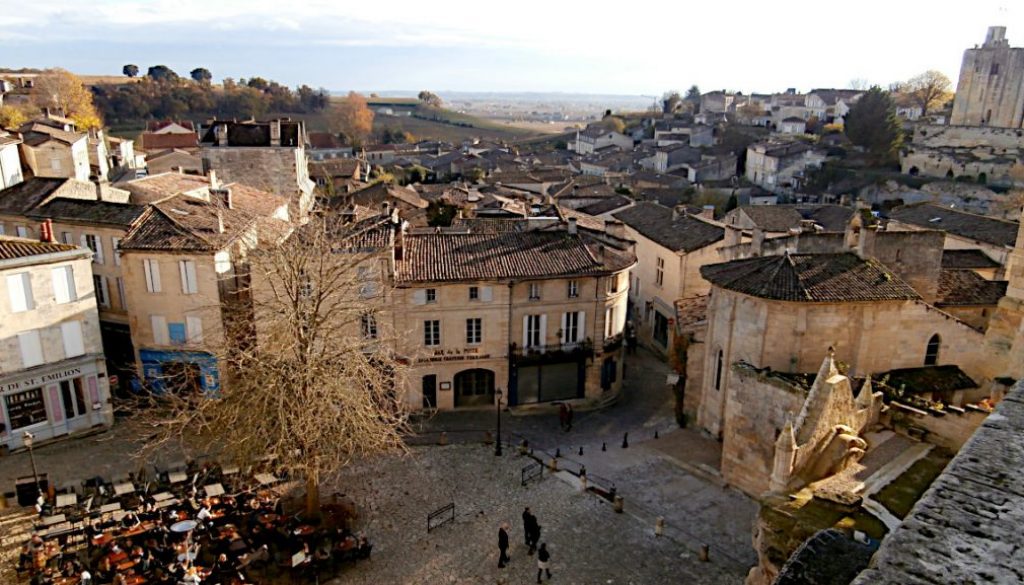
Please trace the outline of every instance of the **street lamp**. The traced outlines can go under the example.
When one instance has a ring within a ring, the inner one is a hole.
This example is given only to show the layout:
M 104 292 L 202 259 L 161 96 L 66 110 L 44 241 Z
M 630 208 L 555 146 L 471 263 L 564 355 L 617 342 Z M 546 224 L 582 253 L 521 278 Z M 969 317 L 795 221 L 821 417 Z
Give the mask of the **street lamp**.
M 500 389 L 496 389 L 495 393 L 496 397 L 496 417 L 497 421 L 496 426 L 497 427 L 496 431 L 495 456 L 502 456 L 501 435 L 501 402 L 502 392 Z
M 30 458 L 34 480 L 37 490 L 37 495 L 42 495 L 42 491 L 39 484 L 39 480 L 36 465 L 34 458 L 33 447 L 34 435 L 27 431 L 25 431 L 23 435 L 23 444 L 28 450 Z

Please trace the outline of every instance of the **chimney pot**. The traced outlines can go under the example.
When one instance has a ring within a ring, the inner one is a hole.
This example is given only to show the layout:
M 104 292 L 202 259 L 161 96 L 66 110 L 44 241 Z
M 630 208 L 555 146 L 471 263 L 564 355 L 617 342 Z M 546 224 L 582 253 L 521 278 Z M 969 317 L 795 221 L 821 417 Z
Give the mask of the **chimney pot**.
M 571 235 L 575 235 L 578 233 L 577 226 L 577 218 L 573 217 L 568 218 L 568 233 Z
M 48 243 L 54 242 L 52 224 L 52 220 L 46 218 L 41 224 L 40 234 L 40 238 L 41 242 Z

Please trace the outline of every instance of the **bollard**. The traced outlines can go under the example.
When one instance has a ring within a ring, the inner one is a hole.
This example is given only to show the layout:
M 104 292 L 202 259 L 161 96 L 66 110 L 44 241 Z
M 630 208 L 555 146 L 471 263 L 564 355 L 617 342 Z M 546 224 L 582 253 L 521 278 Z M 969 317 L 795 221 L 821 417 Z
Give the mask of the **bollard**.
M 624 500 L 622 496 L 615 496 L 613 508 L 616 513 L 622 513 L 624 508 Z
M 579 476 L 581 488 L 581 491 L 586 492 L 587 490 L 587 478 L 585 474 L 582 474 Z
M 444 446 L 444 445 L 448 445 L 448 439 L 447 434 L 446 432 L 442 432 L 439 437 L 438 444 Z
M 483 444 L 489 445 L 493 443 L 493 438 L 490 432 L 485 430 L 484 435 Z
M 585 476 L 586 474 L 586 470 L 585 466 L 581 465 L 580 468 L 579 475 L 581 476 Z
M 578 453 L 579 456 L 583 456 L 583 448 L 584 447 L 580 446 Z
M 519 455 L 523 456 L 527 454 L 527 442 L 525 439 L 520 442 L 518 449 Z
M 665 522 L 664 517 L 657 517 L 655 525 L 655 536 L 659 537 L 663 535 Z
M 555 458 L 560 458 L 561 456 L 560 452 L 560 448 L 556 448 Z
M 622 448 L 628 448 L 628 432 L 627 432 L 623 434 L 625 435 L 624 436 L 622 444 Z
M 604 442 L 602 442 L 602 446 L 601 451 L 604 452 L 606 451 L 606 443 Z
M 659 434 L 657 430 L 656 430 L 654 434 L 654 439 L 659 439 Z
M 549 460 L 549 467 L 551 472 L 554 472 L 558 470 L 557 459 L 553 458 Z
M 709 562 L 709 545 L 705 544 L 701 544 L 699 552 L 699 560 L 703 562 Z

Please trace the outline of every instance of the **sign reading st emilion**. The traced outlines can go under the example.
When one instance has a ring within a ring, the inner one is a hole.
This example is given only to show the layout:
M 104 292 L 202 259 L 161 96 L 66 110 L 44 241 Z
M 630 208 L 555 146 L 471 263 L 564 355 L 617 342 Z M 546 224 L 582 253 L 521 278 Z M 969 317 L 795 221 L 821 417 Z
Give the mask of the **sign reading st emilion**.
M 82 369 L 79 367 L 33 377 L 25 378 L 18 381 L 4 384 L 0 387 L 0 391 L 14 391 L 36 387 L 49 383 L 58 381 L 78 376 L 82 374 Z

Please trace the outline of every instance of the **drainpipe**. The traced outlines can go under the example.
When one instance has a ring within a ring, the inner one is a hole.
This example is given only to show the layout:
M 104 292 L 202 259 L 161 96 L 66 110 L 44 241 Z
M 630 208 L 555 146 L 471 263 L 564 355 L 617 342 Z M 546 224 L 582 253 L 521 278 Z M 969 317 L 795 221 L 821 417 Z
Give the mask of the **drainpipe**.
M 508 337 L 506 345 L 508 356 L 508 373 L 505 390 L 507 399 L 507 406 L 511 406 L 512 396 L 512 385 L 514 357 L 511 347 L 512 343 L 513 315 L 512 306 L 513 308 L 513 289 L 515 281 L 510 280 L 508 284 L 508 315 L 507 319 L 508 327 Z M 518 389 L 516 388 L 515 398 L 518 404 Z

